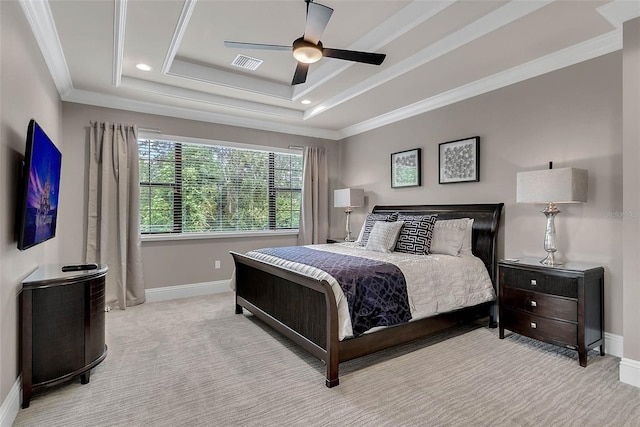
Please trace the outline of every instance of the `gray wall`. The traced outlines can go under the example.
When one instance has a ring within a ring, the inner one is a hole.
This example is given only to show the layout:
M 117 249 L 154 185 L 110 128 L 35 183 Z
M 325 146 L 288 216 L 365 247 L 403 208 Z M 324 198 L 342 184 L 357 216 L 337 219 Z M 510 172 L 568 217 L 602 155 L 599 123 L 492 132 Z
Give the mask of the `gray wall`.
M 623 222 L 624 274 L 624 303 L 623 307 L 624 317 L 624 357 L 640 362 L 640 311 L 637 306 L 640 301 L 640 225 L 640 196 L 639 192 L 640 184 L 640 148 L 639 144 L 640 138 L 640 18 L 624 23 L 623 72 L 623 82 L 624 94 L 623 98 L 624 148 L 624 210 Z
M 587 169 L 589 173 L 588 203 L 560 206 L 562 213 L 555 218 L 560 256 L 568 259 L 597 262 L 605 266 L 605 317 L 606 331 L 622 336 L 622 219 L 606 213 L 622 211 L 622 53 L 617 52 L 596 59 L 554 72 L 340 141 L 340 186 L 364 188 L 368 201 L 367 207 L 358 209 L 353 214 L 353 227 L 357 233 L 365 215 L 375 204 L 416 204 L 504 202 L 505 206 L 499 239 L 500 257 L 544 256 L 543 243 L 545 219 L 540 212 L 542 205 L 515 204 L 516 172 L 547 168 L 550 160 L 556 168 L 568 166 Z M 438 143 L 477 135 L 480 136 L 480 183 L 438 184 Z M 421 187 L 394 189 L 390 188 L 390 153 L 419 147 L 423 150 L 423 183 Z M 342 213 L 334 209 L 331 235 L 341 235 Z
M 64 102 L 63 107 L 63 137 L 67 148 L 64 165 L 63 187 L 73 194 L 70 201 L 71 207 L 61 215 L 61 231 L 66 238 L 60 243 L 65 262 L 76 262 L 84 260 L 85 246 L 87 179 L 87 161 L 88 127 L 90 121 L 105 121 L 135 124 L 143 128 L 159 129 L 165 134 L 279 147 L 298 146 L 324 146 L 328 154 L 330 176 L 337 176 L 337 143 L 333 141 L 235 127 L 90 106 Z M 243 252 L 260 247 L 294 245 L 298 242 L 296 234 L 287 236 L 224 238 L 154 242 L 142 242 L 145 288 L 152 288 L 229 279 L 233 269 L 230 250 Z M 221 260 L 221 269 L 214 269 L 214 260 Z
M 20 165 L 24 156 L 27 126 L 31 118 L 35 118 L 63 153 L 63 163 L 65 149 L 61 137 L 61 103 L 55 86 L 18 2 L 2 2 L 0 3 L 1 31 L 0 62 L 0 85 L 1 89 L 0 116 L 0 405 L 4 402 L 19 374 L 18 359 L 18 294 L 21 287 L 21 281 L 41 264 L 57 262 L 61 238 L 58 237 L 23 252 L 18 251 L 14 231 L 16 204 Z M 67 210 L 69 193 L 63 191 L 59 197 L 59 208 L 61 212 Z

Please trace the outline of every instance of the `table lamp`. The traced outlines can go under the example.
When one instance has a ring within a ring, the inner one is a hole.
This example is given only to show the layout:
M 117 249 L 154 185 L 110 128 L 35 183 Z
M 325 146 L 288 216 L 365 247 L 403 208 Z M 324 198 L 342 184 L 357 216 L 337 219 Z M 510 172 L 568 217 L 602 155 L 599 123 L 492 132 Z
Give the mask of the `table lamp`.
M 517 203 L 546 204 L 545 208 L 542 212 L 547 219 L 544 243 L 544 248 L 547 253 L 547 257 L 540 261 L 542 264 L 550 266 L 563 265 L 559 260 L 555 259 L 556 245 L 556 237 L 554 219 L 557 214 L 561 212 L 556 205 L 562 203 L 572 203 L 587 202 L 588 171 L 583 169 L 569 168 L 552 169 L 552 162 L 548 170 L 542 170 L 517 173 Z
M 350 220 L 350 215 L 353 207 L 359 207 L 364 205 L 364 189 L 355 189 L 347 188 L 343 189 L 334 190 L 334 207 L 344 207 L 346 216 L 346 235 L 344 240 L 350 242 L 356 240 L 351 237 Z

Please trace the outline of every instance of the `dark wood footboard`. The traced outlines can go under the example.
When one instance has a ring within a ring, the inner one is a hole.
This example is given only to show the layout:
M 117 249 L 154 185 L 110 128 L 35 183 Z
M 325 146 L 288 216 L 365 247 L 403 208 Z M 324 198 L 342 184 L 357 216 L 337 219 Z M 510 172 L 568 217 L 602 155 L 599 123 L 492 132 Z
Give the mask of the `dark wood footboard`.
M 243 307 L 273 328 L 296 343 L 316 357 L 325 362 L 327 368 L 326 379 L 328 388 L 338 385 L 338 316 L 335 296 L 329 283 L 321 281 L 248 258 L 243 255 L 232 252 L 236 268 L 236 313 L 241 313 Z
M 236 313 L 241 314 L 243 307 L 273 328 L 296 343 L 326 364 L 326 385 L 330 388 L 339 384 L 338 373 L 339 363 L 443 331 L 461 323 L 488 316 L 490 320 L 490 326 L 495 326 L 495 302 L 490 302 L 383 329 L 342 341 L 338 341 L 338 314 L 335 296 L 328 282 L 315 279 L 231 252 L 236 266 Z M 497 247 L 496 242 L 497 230 L 503 205 L 499 204 L 416 206 L 383 206 L 374 208 L 374 212 L 400 212 L 413 214 L 438 213 L 441 219 L 474 218 L 472 245 L 474 254 L 482 259 L 486 265 L 495 288 L 496 280 Z

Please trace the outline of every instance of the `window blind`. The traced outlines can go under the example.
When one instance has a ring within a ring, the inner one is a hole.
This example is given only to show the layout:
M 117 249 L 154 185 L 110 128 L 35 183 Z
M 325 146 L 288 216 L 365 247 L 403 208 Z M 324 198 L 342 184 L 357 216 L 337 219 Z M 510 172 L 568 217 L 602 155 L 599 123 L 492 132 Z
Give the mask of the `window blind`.
M 298 228 L 301 196 L 303 159 L 300 154 L 256 150 L 220 145 L 207 145 L 145 138 L 138 141 L 140 173 L 140 206 L 141 228 L 143 234 L 160 233 L 182 233 L 234 232 Z

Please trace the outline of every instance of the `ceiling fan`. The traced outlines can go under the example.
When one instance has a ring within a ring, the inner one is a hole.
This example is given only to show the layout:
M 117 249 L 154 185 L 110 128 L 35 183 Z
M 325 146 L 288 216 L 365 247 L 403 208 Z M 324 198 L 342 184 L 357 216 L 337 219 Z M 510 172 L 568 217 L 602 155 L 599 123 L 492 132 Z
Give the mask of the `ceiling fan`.
M 325 29 L 332 14 L 333 9 L 310 0 L 304 0 L 307 4 L 307 11 L 305 31 L 303 36 L 293 41 L 291 46 L 224 41 L 224 46 L 232 48 L 275 50 L 292 50 L 294 58 L 298 61 L 292 81 L 292 86 L 306 82 L 309 65 L 318 61 L 323 57 L 333 58 L 369 64 L 379 65 L 385 60 L 385 54 L 328 48 L 323 47 L 320 38 Z

